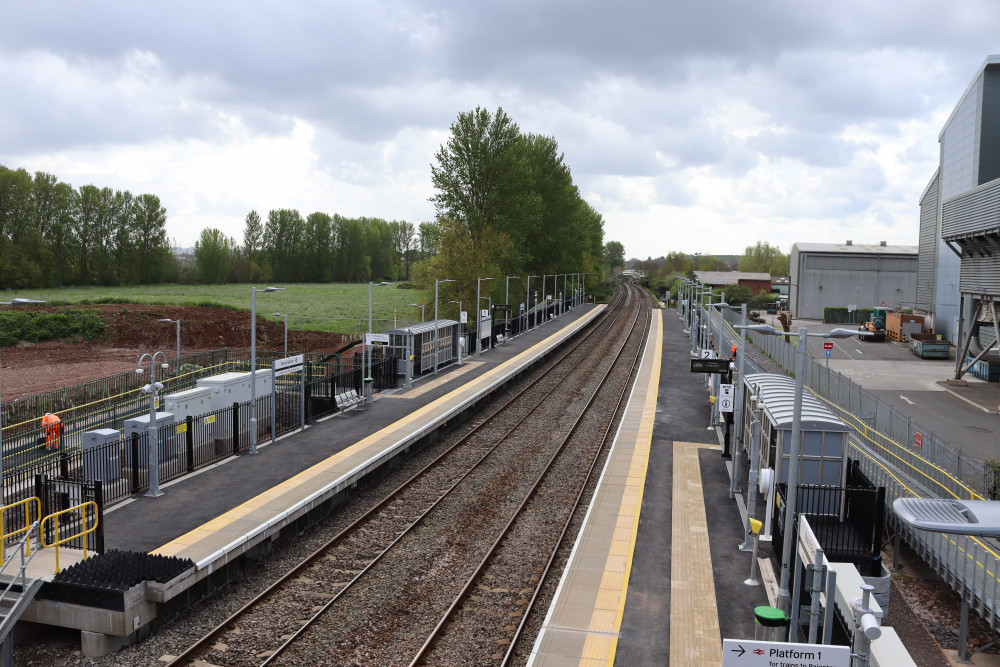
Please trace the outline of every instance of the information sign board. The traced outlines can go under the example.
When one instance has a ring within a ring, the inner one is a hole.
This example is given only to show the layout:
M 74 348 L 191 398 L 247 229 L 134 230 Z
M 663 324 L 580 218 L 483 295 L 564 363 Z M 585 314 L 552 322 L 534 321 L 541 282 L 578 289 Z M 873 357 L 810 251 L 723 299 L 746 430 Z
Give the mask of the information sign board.
M 300 354 L 276 360 L 273 365 L 275 377 L 277 377 L 291 373 L 301 371 L 304 363 L 304 355 Z
M 728 359 L 691 359 L 691 372 L 712 373 L 723 373 L 728 371 L 730 362 Z
M 365 345 L 387 345 L 389 342 L 389 334 L 366 333 L 365 338 Z
M 510 312 L 512 307 L 508 304 L 498 304 L 493 306 L 493 311 L 504 312 Z
M 735 393 L 733 384 L 720 384 L 719 408 L 719 412 L 730 413 L 734 411 L 734 397 Z
M 468 322 L 468 312 L 466 311 L 461 311 L 460 316 L 460 323 L 463 324 L 467 324 Z
M 824 342 L 824 349 L 827 350 L 833 350 L 834 348 L 834 343 L 831 341 L 828 341 Z
M 730 639 L 724 639 L 722 667 L 773 667 L 777 665 L 784 667 L 851 667 L 851 648 L 846 646 Z
M 486 318 L 490 317 L 489 316 L 489 310 L 487 309 L 481 309 L 481 317 Z

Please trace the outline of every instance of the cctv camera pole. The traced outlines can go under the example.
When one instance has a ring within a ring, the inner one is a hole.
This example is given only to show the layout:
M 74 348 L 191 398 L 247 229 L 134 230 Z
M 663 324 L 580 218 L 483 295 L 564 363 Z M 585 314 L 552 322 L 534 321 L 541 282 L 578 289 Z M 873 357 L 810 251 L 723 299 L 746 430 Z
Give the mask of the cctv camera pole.
M 148 439 L 149 458 L 148 462 L 149 480 L 149 489 L 145 495 L 153 498 L 161 496 L 163 492 L 159 489 L 159 462 L 157 434 L 156 403 L 157 390 L 163 386 L 157 384 L 155 376 L 156 360 L 158 356 L 162 359 L 162 363 L 166 364 L 165 354 L 160 350 L 151 355 L 147 353 L 140 357 L 136 373 L 142 374 L 143 370 L 143 361 L 149 357 L 150 363 L 150 383 L 143 388 L 150 396 L 149 410 Z M 134 464 L 139 465 L 137 460 Z

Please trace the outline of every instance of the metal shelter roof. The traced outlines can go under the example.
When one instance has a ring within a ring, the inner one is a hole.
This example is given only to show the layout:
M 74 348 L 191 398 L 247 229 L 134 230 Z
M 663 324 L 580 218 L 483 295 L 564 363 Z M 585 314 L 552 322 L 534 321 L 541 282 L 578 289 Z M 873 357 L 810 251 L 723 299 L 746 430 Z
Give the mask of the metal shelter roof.
M 760 390 L 759 395 L 763 401 L 766 410 L 779 430 L 791 430 L 794 416 L 795 381 L 792 377 L 779 374 L 761 373 L 746 375 L 745 381 L 749 387 L 758 386 Z M 804 388 L 802 400 L 801 431 L 824 431 L 845 432 L 851 430 L 820 401 Z
M 428 321 L 402 327 L 391 329 L 383 332 L 387 334 L 416 334 L 430 332 L 434 331 L 435 327 L 435 321 Z M 448 319 L 440 319 L 436 321 L 439 327 L 445 327 L 451 325 L 456 325 L 460 322 Z

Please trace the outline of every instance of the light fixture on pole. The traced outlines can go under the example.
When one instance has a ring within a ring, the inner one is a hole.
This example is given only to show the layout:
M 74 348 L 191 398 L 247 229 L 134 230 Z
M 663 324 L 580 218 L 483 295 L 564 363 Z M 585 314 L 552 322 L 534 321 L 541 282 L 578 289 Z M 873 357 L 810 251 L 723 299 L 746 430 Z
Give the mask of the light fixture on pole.
M 256 296 L 257 292 L 268 293 L 286 289 L 270 286 L 260 290 L 252 285 L 251 322 L 251 365 L 250 363 L 251 381 L 250 422 L 250 454 L 257 454 L 257 440 L 258 436 L 257 429 L 256 404 L 256 377 L 257 373 L 256 362 Z
M 791 552 L 797 500 L 797 487 L 801 462 L 801 423 L 806 351 L 806 342 L 808 337 L 834 338 L 848 338 L 856 335 L 861 336 L 870 335 L 871 332 L 837 328 L 825 333 L 809 333 L 807 327 L 799 327 L 798 332 L 792 429 L 789 456 L 789 467 L 786 485 L 785 516 L 783 528 L 782 563 L 776 606 L 786 612 L 790 612 L 791 600 L 789 589 Z M 768 335 L 788 335 L 783 332 L 779 332 L 769 325 L 740 325 L 739 328 Z M 776 479 L 775 484 L 781 481 Z
M 141 388 L 143 393 L 147 393 L 150 398 L 149 406 L 148 443 L 149 457 L 148 461 L 149 481 L 149 488 L 145 496 L 150 497 L 157 497 L 164 494 L 159 488 L 159 468 L 158 435 L 158 426 L 156 414 L 156 398 L 159 391 L 163 389 L 163 384 L 157 381 L 155 371 L 157 358 L 162 359 L 161 368 L 165 370 L 168 366 L 165 355 L 162 351 L 158 351 L 153 354 L 145 353 L 140 358 L 135 372 L 140 375 L 144 372 L 143 365 L 144 360 L 148 358 L 150 365 L 150 372 L 149 383 Z
M 505 343 L 510 334 L 510 310 L 509 287 L 509 280 L 512 278 L 519 279 L 519 276 L 506 276 L 505 304 L 507 305 L 507 310 L 505 316 L 505 328 L 504 335 Z
M 545 286 L 547 274 L 542 274 L 542 296 L 543 304 L 541 318 L 541 323 L 544 324 L 546 320 L 546 315 L 547 299 L 545 295 Z M 536 296 L 536 309 L 537 307 L 537 294 Z
M 2 410 L 0 410 L 0 506 L 6 505 L 5 498 L 4 473 L 2 438 L 2 431 L 3 427 L 2 418 Z M 7 302 L 0 302 L 0 306 L 4 306 L 8 305 L 13 306 L 31 305 L 44 304 L 45 302 L 41 300 L 37 300 L 21 298 L 15 298 Z M 0 401 L 1 406 L 3 401 Z
M 421 322 L 425 321 L 424 318 L 424 313 L 425 305 L 423 304 L 418 304 L 420 305 L 413 303 L 409 304 L 410 307 L 419 308 L 421 309 Z
M 462 304 L 462 300 L 450 300 L 449 303 L 456 304 L 458 305 L 458 321 L 462 324 Z M 464 339 L 464 335 L 460 339 L 458 347 L 458 361 L 459 365 L 462 365 L 462 346 Z M 460 329 L 464 331 L 464 326 Z
M 180 319 L 174 320 L 165 318 L 157 320 L 162 323 L 171 323 L 176 325 L 176 351 L 175 376 L 179 376 L 180 372 L 180 329 L 181 321 Z
M 282 317 L 284 320 L 284 357 L 288 358 L 288 314 L 272 313 L 272 316 L 277 317 Z M 300 338 L 301 341 L 301 335 Z
M 439 330 L 438 319 L 438 304 L 439 284 L 456 281 L 453 279 L 435 279 L 435 286 L 434 319 L 434 336 L 433 340 L 434 344 L 434 368 L 433 373 L 437 374 L 438 364 Z
M 481 282 L 486 281 L 493 280 L 492 276 L 484 278 L 477 278 L 477 297 L 476 306 L 477 310 L 476 327 L 476 355 L 481 354 L 481 319 L 480 296 Z

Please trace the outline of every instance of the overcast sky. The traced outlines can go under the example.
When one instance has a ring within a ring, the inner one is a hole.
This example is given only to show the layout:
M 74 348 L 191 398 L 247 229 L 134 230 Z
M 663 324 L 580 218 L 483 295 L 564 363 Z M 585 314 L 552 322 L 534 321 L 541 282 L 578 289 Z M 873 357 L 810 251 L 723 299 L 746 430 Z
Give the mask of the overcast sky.
M 46 171 L 77 187 L 90 184 L 158 195 L 168 212 L 167 234 L 181 246 L 193 245 L 203 227 L 213 226 L 240 240 L 247 212 L 284 208 L 412 221 L 432 220 L 430 165 L 459 111 L 502 108 L 526 131 L 556 138 L 583 197 L 605 217 L 605 239 L 622 241 L 628 257 L 655 257 L 672 251 L 735 254 L 761 239 L 788 250 L 795 241 L 918 244 L 918 198 L 938 163 L 938 132 L 988 53 L 1000 53 L 1000 3 L 990 0 L 944 3 L 938 0 L 812 2 L 727 0 L 684 2 L 503 0 L 489 3 L 450 0 L 229 2 L 175 0 L 163 3 L 36 0 L 0 3 L 0 165 Z

